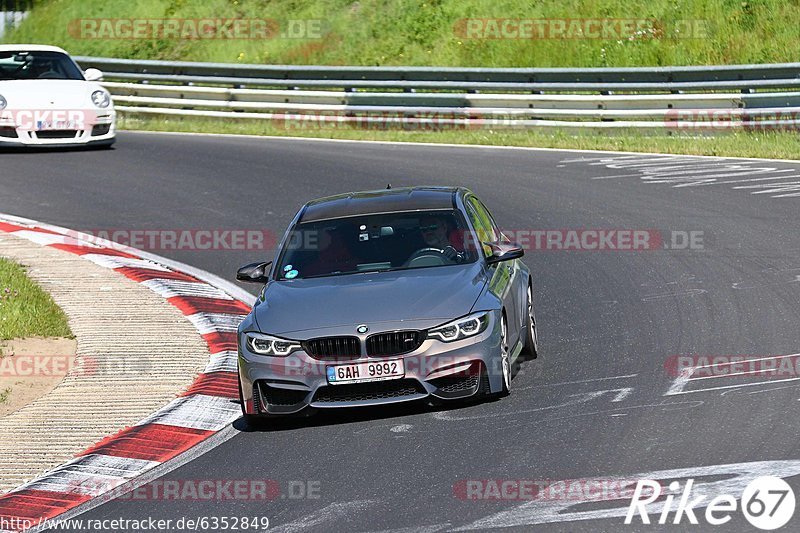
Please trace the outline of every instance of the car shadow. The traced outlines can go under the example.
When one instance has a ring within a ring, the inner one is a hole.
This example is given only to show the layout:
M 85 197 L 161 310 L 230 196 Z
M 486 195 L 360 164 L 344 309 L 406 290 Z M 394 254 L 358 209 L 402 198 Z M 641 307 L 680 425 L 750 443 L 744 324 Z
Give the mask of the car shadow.
M 288 431 L 306 428 L 353 424 L 368 421 L 378 421 L 422 414 L 446 411 L 455 411 L 472 407 L 482 403 L 498 401 L 491 397 L 481 401 L 457 400 L 432 403 L 426 399 L 415 401 L 375 406 L 337 408 L 312 410 L 306 409 L 307 413 L 298 415 L 280 416 L 267 418 L 254 424 L 249 424 L 242 417 L 231 423 L 236 430 L 243 432 L 267 432 Z M 233 401 L 238 404 L 238 400 Z
M 35 146 L 0 146 L 0 154 L 24 154 L 49 153 L 85 152 L 112 151 L 115 149 L 113 145 L 89 145 L 59 146 L 33 145 Z

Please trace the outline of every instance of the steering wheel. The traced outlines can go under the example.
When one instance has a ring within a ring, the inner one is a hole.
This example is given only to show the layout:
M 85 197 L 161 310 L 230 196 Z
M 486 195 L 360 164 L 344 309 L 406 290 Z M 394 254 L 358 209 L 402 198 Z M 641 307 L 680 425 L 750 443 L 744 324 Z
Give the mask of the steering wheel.
M 444 250 L 433 247 L 427 247 L 418 250 L 412 254 L 405 264 L 405 266 L 410 267 L 439 266 L 447 264 L 449 261 L 444 254 Z

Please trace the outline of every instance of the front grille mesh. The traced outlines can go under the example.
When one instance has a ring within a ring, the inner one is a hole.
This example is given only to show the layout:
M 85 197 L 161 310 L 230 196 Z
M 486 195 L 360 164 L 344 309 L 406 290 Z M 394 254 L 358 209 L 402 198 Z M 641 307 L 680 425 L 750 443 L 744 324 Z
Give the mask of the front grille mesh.
M 392 356 L 411 352 L 417 349 L 422 343 L 424 339 L 424 335 L 419 331 L 409 330 L 376 334 L 367 338 L 367 353 L 371 356 Z
M 37 139 L 71 139 L 76 137 L 77 130 L 43 130 L 36 133 Z
M 92 129 L 91 136 L 100 136 L 108 134 L 110 130 L 111 124 L 100 124 L 98 125 L 94 125 Z
M 471 391 L 477 387 L 479 378 L 479 374 L 477 374 L 466 376 L 448 376 L 432 380 L 431 383 L 441 392 L 454 393 Z
M 313 339 L 303 342 L 303 348 L 311 357 L 321 360 L 343 360 L 357 358 L 361 355 L 360 341 L 357 337 L 351 336 L 340 336 L 338 337 L 328 337 Z
M 419 394 L 424 394 L 425 390 L 417 380 L 411 379 L 401 379 L 367 383 L 340 385 L 332 385 L 320 387 L 314 397 L 314 402 L 327 403 L 361 401 L 397 398 Z

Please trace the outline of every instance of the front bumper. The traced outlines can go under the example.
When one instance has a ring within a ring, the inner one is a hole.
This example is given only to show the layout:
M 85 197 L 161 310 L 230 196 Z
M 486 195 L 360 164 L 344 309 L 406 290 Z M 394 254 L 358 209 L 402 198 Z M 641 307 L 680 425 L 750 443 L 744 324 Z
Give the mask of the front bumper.
M 37 131 L 28 127 L 19 127 L 10 119 L 0 119 L 0 147 L 58 147 L 100 145 L 109 145 L 114 142 L 116 133 L 115 129 L 116 115 L 114 109 L 98 111 L 91 121 L 82 125 L 81 129 L 57 130 L 51 130 Z
M 491 393 L 499 391 L 501 386 L 499 320 L 490 312 L 490 320 L 485 331 L 473 337 L 449 343 L 427 338 L 416 351 L 403 355 L 380 357 L 363 356 L 347 360 L 321 361 L 310 356 L 304 351 L 297 351 L 286 357 L 275 357 L 256 354 L 249 351 L 244 335 L 240 331 L 238 366 L 245 412 L 249 414 L 290 414 L 297 413 L 307 408 L 329 408 L 379 405 L 433 398 L 448 400 L 469 398 L 479 392 L 481 379 L 488 379 Z M 329 384 L 326 375 L 327 366 L 342 364 L 403 359 L 405 377 L 388 380 L 350 384 Z

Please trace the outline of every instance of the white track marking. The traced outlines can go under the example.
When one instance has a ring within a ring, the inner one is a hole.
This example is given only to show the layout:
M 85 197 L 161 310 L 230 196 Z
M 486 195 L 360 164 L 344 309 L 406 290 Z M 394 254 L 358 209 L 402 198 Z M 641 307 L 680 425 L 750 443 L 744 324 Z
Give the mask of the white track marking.
M 683 390 L 690 380 L 691 376 L 694 372 L 694 368 L 686 368 L 680 371 L 679 376 L 675 379 L 670 387 L 664 396 L 674 395 L 683 393 Z
M 619 388 L 577 393 L 568 395 L 567 400 L 555 405 L 527 409 L 523 409 L 502 413 L 491 413 L 482 415 L 464 416 L 454 416 L 444 412 L 435 412 L 430 415 L 438 420 L 451 421 L 456 421 L 477 420 L 489 418 L 496 419 L 528 413 L 540 412 L 563 408 L 583 404 L 602 397 L 607 394 L 615 393 L 611 402 L 618 402 L 623 400 L 629 396 L 634 389 L 627 387 L 625 388 Z
M 142 425 L 154 423 L 212 431 L 218 431 L 228 425 L 241 416 L 241 410 L 239 405 L 228 398 L 194 394 L 194 395 L 178 398 L 159 411 L 141 421 L 136 425 Z
M 169 270 L 163 266 L 150 260 L 129 258 L 104 254 L 84 254 L 82 257 L 91 261 L 97 265 L 112 269 L 124 267 L 138 268 L 151 270 L 168 272 Z
M 238 367 L 237 364 L 237 359 L 238 355 L 236 351 L 223 351 L 211 355 L 209 362 L 203 371 L 203 373 L 208 373 L 222 371 L 236 372 Z
M 190 320 L 201 334 L 207 334 L 215 332 L 236 332 L 239 325 L 246 316 L 246 314 L 235 314 L 207 313 L 201 312 L 185 317 Z
M 169 298 L 177 296 L 191 296 L 229 300 L 234 299 L 225 292 L 206 283 L 196 282 L 190 282 L 166 279 L 152 279 L 142 282 L 142 286 L 143 284 L 158 294 L 165 298 Z
M 638 473 L 627 476 L 615 475 L 596 479 L 602 485 L 614 480 L 620 485 L 629 484 L 638 479 L 673 480 L 694 479 L 693 496 L 706 495 L 705 499 L 693 508 L 704 509 L 713 497 L 722 494 L 740 495 L 748 484 L 759 477 L 770 475 L 784 478 L 800 475 L 800 460 L 786 460 L 784 461 L 766 461 L 685 468 Z M 627 513 L 631 495 L 622 490 L 612 493 L 607 500 L 592 499 L 578 500 L 574 499 L 555 501 L 545 499 L 528 502 L 508 510 L 501 511 L 458 528 L 452 531 L 466 531 L 525 526 L 531 526 L 539 524 L 619 518 L 619 531 L 624 530 L 623 519 Z M 605 507 L 601 509 L 590 507 L 586 510 L 569 510 L 581 508 L 580 503 L 603 503 L 607 504 L 616 502 L 617 507 Z M 658 515 L 664 507 L 664 502 L 650 504 L 647 509 L 653 515 Z M 705 476 L 713 481 L 703 480 Z M 718 476 L 724 479 L 715 480 Z M 673 493 L 667 489 L 667 493 Z
M 691 157 L 659 157 L 626 155 L 608 157 L 573 159 L 562 159 L 560 163 L 576 163 L 591 166 L 603 166 L 609 169 L 635 170 L 639 173 L 630 175 L 593 176 L 589 179 L 614 179 L 632 177 L 650 184 L 668 184 L 675 188 L 680 188 L 727 184 L 735 184 L 759 181 L 772 181 L 768 184 L 736 185 L 733 189 L 753 189 L 750 194 L 766 194 L 774 198 L 800 197 L 800 181 L 785 181 L 798 178 L 797 168 L 779 168 L 763 165 L 763 159 L 761 166 L 757 166 L 756 160 L 743 160 L 738 158 L 702 159 Z
M 641 298 L 641 301 L 646 302 L 669 298 L 684 296 L 693 296 L 708 292 L 704 289 L 688 289 L 688 290 L 663 294 L 647 296 Z
M 746 364 L 758 361 L 776 361 L 788 358 L 798 358 L 800 354 L 789 354 L 785 355 L 765 357 L 720 363 L 715 363 L 682 369 L 680 374 L 673 382 L 664 396 L 668 396 L 693 393 L 718 391 L 722 390 L 727 391 L 733 389 L 798 381 L 800 377 L 764 380 L 756 382 L 748 382 L 729 385 L 706 387 L 695 389 L 685 390 L 689 384 L 695 382 L 704 383 L 708 380 L 751 375 L 755 373 L 762 373 L 779 370 L 769 368 L 752 371 L 737 372 L 717 375 L 692 377 L 699 369 L 716 368 L 737 364 Z
M 639 374 L 627 374 L 623 375 L 606 377 L 572 381 L 562 382 L 550 384 L 534 385 L 532 386 L 515 388 L 514 390 L 523 390 L 539 388 L 560 386 L 576 384 L 596 382 L 597 381 L 602 381 L 631 378 L 635 377 Z
M 146 460 L 112 456 L 100 454 L 91 454 L 74 459 L 60 466 L 37 479 L 14 489 L 14 492 L 25 489 L 39 490 L 62 493 L 68 493 L 88 495 L 95 495 L 117 486 L 147 470 L 161 463 Z
M 302 518 L 284 525 L 268 528 L 269 533 L 293 533 L 313 529 L 318 531 L 333 530 L 338 529 L 332 524 L 337 521 L 350 516 L 354 513 L 366 510 L 375 501 L 371 500 L 357 500 L 359 501 L 337 502 L 328 505 Z M 329 523 L 328 527 L 321 527 L 325 523 Z

